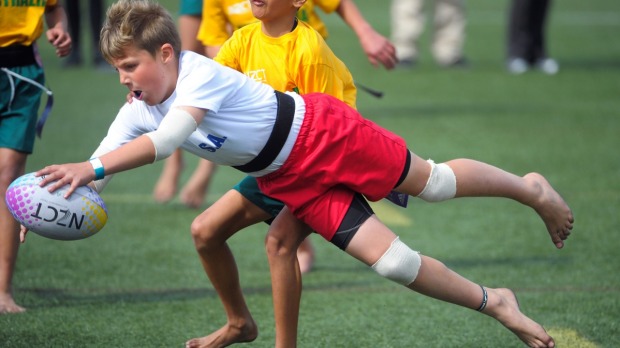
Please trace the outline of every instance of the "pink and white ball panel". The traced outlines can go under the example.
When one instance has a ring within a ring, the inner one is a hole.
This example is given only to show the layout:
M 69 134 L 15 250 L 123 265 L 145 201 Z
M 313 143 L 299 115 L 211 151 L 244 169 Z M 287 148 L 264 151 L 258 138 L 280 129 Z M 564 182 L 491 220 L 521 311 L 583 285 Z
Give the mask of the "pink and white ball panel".
M 97 192 L 86 186 L 78 187 L 67 200 L 63 197 L 69 186 L 65 186 L 51 193 L 44 187 L 38 186 L 43 177 L 35 177 L 33 172 L 22 176 L 11 183 L 6 193 L 6 203 L 14 218 L 31 231 L 48 238 L 62 240 L 74 240 L 86 238 L 96 233 L 102 229 L 107 221 L 107 210 L 105 204 Z

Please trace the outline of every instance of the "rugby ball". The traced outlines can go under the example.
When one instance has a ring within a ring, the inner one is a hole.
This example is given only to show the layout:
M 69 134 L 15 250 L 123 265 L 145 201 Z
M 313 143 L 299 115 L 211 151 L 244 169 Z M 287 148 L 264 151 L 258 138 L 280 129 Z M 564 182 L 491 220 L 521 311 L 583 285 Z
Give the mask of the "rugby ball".
M 67 200 L 63 197 L 70 185 L 65 186 L 50 193 L 46 187 L 40 187 L 39 184 L 43 177 L 36 177 L 32 172 L 15 179 L 8 188 L 5 197 L 8 208 L 16 220 L 30 231 L 47 238 L 59 240 L 76 240 L 86 238 L 93 235 L 101 230 L 107 222 L 107 210 L 103 201 L 97 192 L 87 186 L 78 187 Z

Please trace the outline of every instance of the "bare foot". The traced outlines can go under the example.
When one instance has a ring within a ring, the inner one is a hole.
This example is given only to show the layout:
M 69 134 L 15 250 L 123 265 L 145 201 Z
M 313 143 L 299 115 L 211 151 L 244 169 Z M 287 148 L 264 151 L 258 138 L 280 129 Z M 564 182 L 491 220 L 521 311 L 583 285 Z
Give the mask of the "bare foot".
M 190 208 L 199 208 L 205 200 L 206 194 L 212 177 L 217 167 L 214 163 L 203 159 L 201 159 L 198 165 L 192 174 L 192 175 L 184 187 L 180 194 L 180 199 L 183 204 Z
M 228 324 L 207 336 L 198 338 L 194 338 L 186 342 L 185 348 L 214 348 L 225 347 L 237 343 L 252 342 L 257 338 L 258 334 L 257 328 L 254 322 L 252 320 L 251 325 L 246 325 L 242 327 L 233 327 Z
M 552 241 L 557 248 L 561 248 L 565 245 L 563 241 L 567 239 L 570 234 L 573 227 L 574 218 L 571 210 L 561 196 L 553 188 L 543 176 L 537 173 L 529 173 L 523 177 L 537 192 L 537 197 L 534 202 L 530 205 L 540 216 L 545 224 Z
M 9 295 L 0 295 L 0 314 L 10 314 L 21 313 L 26 311 L 26 309 L 20 306 L 15 303 L 13 298 Z
M 299 245 L 297 252 L 297 257 L 300 269 L 301 275 L 309 272 L 312 270 L 314 262 L 314 251 L 313 247 L 309 238 L 307 238 Z
M 551 348 L 555 347 L 555 341 L 548 334 L 542 326 L 523 314 L 520 310 L 516 295 L 509 289 L 502 288 L 496 289 L 486 288 L 489 295 L 489 303 L 483 312 L 497 320 L 516 335 L 526 344 L 530 347 L 541 348 Z
M 172 200 L 176 194 L 179 178 L 184 166 L 182 161 L 171 157 L 165 161 L 164 167 L 156 184 L 153 191 L 153 197 L 156 202 L 161 203 L 166 203 Z
M 190 208 L 196 209 L 200 207 L 205 199 L 208 187 L 209 180 L 200 180 L 193 175 L 186 184 L 181 192 L 179 196 L 180 201 L 186 206 Z

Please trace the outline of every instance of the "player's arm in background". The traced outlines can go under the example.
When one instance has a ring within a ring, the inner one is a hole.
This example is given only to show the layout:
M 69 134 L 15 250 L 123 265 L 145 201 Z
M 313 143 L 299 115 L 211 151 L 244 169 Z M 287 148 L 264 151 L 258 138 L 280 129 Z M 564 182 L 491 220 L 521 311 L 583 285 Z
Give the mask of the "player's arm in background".
M 352 0 L 341 0 L 339 5 L 336 10 L 345 23 L 355 32 L 360 42 L 362 48 L 373 66 L 377 67 L 381 64 L 387 69 L 393 69 L 397 62 L 395 47 L 387 38 L 380 34 L 368 23 Z
M 46 33 L 47 40 L 55 47 L 57 56 L 62 57 L 67 56 L 71 51 L 71 46 L 72 42 L 67 28 L 67 17 L 63 7 L 57 3 L 54 5 L 46 5 L 45 12 L 45 19 L 48 29 Z
M 203 1 L 202 18 L 201 24 L 197 38 L 205 47 L 205 55 L 210 58 L 214 58 L 216 56 L 224 42 L 230 37 L 230 28 L 220 0 L 211 0 L 207 1 Z

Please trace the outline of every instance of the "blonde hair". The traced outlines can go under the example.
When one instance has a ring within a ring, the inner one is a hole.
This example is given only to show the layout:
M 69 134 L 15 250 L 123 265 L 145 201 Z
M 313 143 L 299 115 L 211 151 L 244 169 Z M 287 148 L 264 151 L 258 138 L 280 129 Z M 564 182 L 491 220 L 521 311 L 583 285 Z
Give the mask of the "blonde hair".
M 110 63 L 115 59 L 124 58 L 126 48 L 132 46 L 140 50 L 146 50 L 154 57 L 163 44 L 169 43 L 173 47 L 176 57 L 180 57 L 181 43 L 179 34 L 174 21 L 168 11 L 157 2 L 149 0 L 120 0 L 110 6 L 106 15 L 106 19 L 101 31 L 100 40 L 100 49 L 104 58 Z

